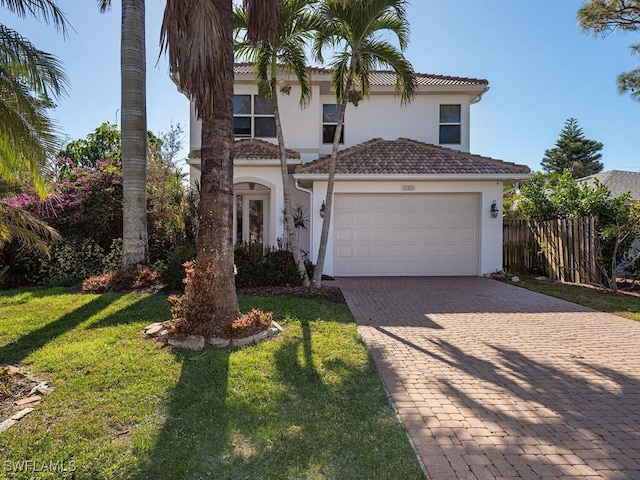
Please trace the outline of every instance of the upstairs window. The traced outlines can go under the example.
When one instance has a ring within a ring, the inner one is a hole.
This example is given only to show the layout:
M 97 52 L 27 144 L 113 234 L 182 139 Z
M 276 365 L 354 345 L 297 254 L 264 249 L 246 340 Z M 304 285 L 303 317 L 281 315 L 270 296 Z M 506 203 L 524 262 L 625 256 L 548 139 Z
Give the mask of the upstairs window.
M 457 104 L 458 105 L 440 105 L 439 136 L 439 144 L 461 144 L 461 105 Z
M 323 144 L 333 144 L 333 142 L 337 126 L 339 114 L 340 114 L 340 106 L 332 104 L 323 104 L 323 119 L 322 132 L 323 138 L 322 140 Z M 340 144 L 344 144 L 344 126 L 343 124 L 340 137 Z
M 275 119 L 271 100 L 257 95 L 234 95 L 233 103 L 234 121 L 234 133 L 236 137 L 247 137 L 272 138 L 276 137 Z

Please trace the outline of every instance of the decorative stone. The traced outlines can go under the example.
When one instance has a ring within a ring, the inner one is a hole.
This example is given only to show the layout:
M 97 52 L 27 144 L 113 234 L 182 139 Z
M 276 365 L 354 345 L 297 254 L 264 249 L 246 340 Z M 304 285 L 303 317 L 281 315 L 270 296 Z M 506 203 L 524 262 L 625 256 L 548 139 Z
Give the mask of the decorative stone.
M 520 282 L 520 278 L 517 276 L 513 276 L 512 278 L 511 276 L 511 280 L 513 283 L 517 283 Z
M 205 341 L 204 337 L 200 336 L 189 336 L 184 339 L 169 338 L 168 343 L 176 348 L 180 348 L 195 351 L 203 350 L 205 345 Z
M 224 348 L 228 347 L 231 343 L 231 339 L 226 339 L 219 337 L 213 337 L 208 339 L 208 344 L 215 348 Z
M 284 328 L 279 324 L 275 321 L 272 321 L 271 323 L 271 327 L 276 329 L 280 332 L 284 331 Z
M 155 337 L 161 341 L 167 341 L 170 335 L 170 330 L 165 328 Z
M 254 337 L 256 336 L 254 335 L 246 337 L 231 340 L 231 345 L 234 346 L 244 346 L 251 345 L 255 343 L 256 343 Z
M 26 405 L 32 403 L 38 402 L 40 401 L 42 397 L 37 395 L 35 395 L 22 399 L 18 400 L 14 402 L 15 405 L 20 406 Z
M 21 410 L 17 413 L 13 415 L 10 419 L 16 421 L 20 420 L 30 413 L 35 409 L 30 407 L 29 407 Z
M 535 277 L 535 280 L 538 281 L 547 281 L 549 280 L 548 277 L 543 276 L 542 276 Z
M 143 333 L 146 336 L 151 337 L 155 337 L 161 334 L 163 330 L 166 330 L 164 324 L 161 322 L 156 322 L 144 328 Z

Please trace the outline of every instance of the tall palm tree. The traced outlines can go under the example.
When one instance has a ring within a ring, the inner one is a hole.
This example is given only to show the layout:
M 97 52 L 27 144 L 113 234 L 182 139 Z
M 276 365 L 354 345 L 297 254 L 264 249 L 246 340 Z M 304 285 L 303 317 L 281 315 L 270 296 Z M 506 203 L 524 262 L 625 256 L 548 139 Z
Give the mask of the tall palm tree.
M 234 321 L 240 315 L 235 288 L 233 249 L 233 149 L 234 145 L 233 114 L 233 8 L 232 0 L 167 0 L 161 31 L 162 50 L 168 52 L 171 71 L 176 76 L 181 88 L 194 102 L 198 116 L 202 121 L 201 166 L 200 199 L 198 209 L 199 228 L 196 243 L 196 260 L 192 282 L 185 290 L 191 325 L 211 330 Z M 271 37 L 279 10 L 279 0 L 245 0 L 249 18 L 249 32 L 257 42 Z
M 122 0 L 121 57 L 121 156 L 123 179 L 123 249 L 122 266 L 124 270 L 133 270 L 149 263 L 147 228 L 146 176 L 147 172 L 147 127 L 146 102 L 145 12 L 145 0 Z M 112 0 L 98 0 L 100 9 L 103 13 L 111 7 Z
M 291 177 L 288 173 L 287 156 L 278 102 L 278 79 L 279 63 L 286 72 L 294 73 L 300 87 L 300 107 L 307 105 L 311 93 L 310 80 L 307 67 L 305 48 L 313 36 L 313 31 L 319 27 L 318 16 L 308 7 L 314 1 L 304 0 L 284 0 L 277 23 L 277 28 L 271 37 L 258 43 L 252 42 L 247 33 L 249 25 L 246 9 L 238 8 L 234 9 L 234 26 L 237 41 L 235 47 L 237 57 L 254 62 L 260 94 L 271 99 L 275 118 L 276 134 L 278 140 L 283 187 L 285 224 L 287 232 L 288 243 L 304 285 L 309 286 L 310 282 L 297 240 L 294 215 L 291 197 L 292 187 Z M 279 90 L 287 92 L 289 84 Z
M 324 0 L 320 5 L 320 15 L 323 19 L 322 27 L 317 34 L 313 50 L 315 58 L 324 63 L 323 50 L 327 47 L 332 47 L 335 53 L 329 64 L 332 70 L 332 84 L 336 94 L 336 101 L 340 108 L 329 165 L 328 185 L 325 201 L 325 212 L 317 261 L 312 281 L 313 286 L 320 287 L 326 252 L 331 217 L 336 162 L 347 105 L 350 101 L 357 106 L 358 101 L 370 94 L 370 74 L 378 69 L 391 69 L 397 76 L 396 91 L 400 96 L 402 104 L 412 100 L 416 88 L 413 69 L 410 63 L 402 54 L 408 44 L 409 34 L 409 26 L 406 16 L 407 0 Z M 384 39 L 384 33 L 393 35 L 398 39 L 399 48 Z
M 40 195 L 44 195 L 45 189 L 40 173 L 41 167 L 55 154 L 59 147 L 55 132 L 55 126 L 47 114 L 47 109 L 53 106 L 53 101 L 65 94 L 67 79 L 60 62 L 52 55 L 36 48 L 31 42 L 16 31 L 0 23 L 0 177 L 11 182 L 20 181 L 26 173 Z M 52 0 L 0 0 L 0 6 L 21 17 L 34 16 L 54 25 L 61 33 L 66 34 L 66 17 Z

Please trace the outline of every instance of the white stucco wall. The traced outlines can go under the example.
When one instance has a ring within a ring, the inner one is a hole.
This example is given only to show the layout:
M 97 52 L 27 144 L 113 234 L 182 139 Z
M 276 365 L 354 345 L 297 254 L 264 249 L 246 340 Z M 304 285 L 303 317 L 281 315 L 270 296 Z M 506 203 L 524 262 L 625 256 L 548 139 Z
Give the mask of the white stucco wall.
M 446 147 L 469 152 L 469 123 L 470 99 L 468 95 L 424 95 L 418 96 L 409 104 L 401 105 L 400 98 L 393 95 L 373 95 L 362 100 L 357 107 L 352 104 L 348 105 L 345 116 L 344 137 L 344 147 L 350 147 L 378 137 L 388 140 L 393 140 L 402 137 L 438 145 L 439 139 L 439 126 L 440 104 L 461 104 L 461 143 L 457 145 L 447 144 Z M 333 96 L 321 96 L 322 105 L 336 102 Z M 331 145 L 320 145 L 320 154 L 329 154 L 331 150 Z M 322 125 L 319 129 L 321 142 L 321 133 Z
M 478 193 L 480 197 L 479 226 L 479 274 L 492 273 L 502 269 L 502 212 L 495 218 L 491 218 L 490 211 L 492 202 L 495 201 L 500 208 L 502 203 L 502 182 L 493 181 L 481 182 L 416 182 L 404 180 L 395 182 L 344 182 L 336 181 L 333 193 L 407 193 L 402 191 L 402 185 L 410 184 L 415 186 L 413 193 Z M 311 239 L 312 262 L 317 261 L 322 225 L 322 219 L 319 212 L 326 195 L 327 182 L 316 181 L 314 184 L 311 205 L 312 222 Z M 333 275 L 334 260 L 333 255 L 333 229 L 330 230 L 323 273 L 327 275 Z
M 386 95 L 375 94 L 361 101 L 357 107 L 350 103 L 346 109 L 345 128 L 345 143 L 341 148 L 350 147 L 377 137 L 392 140 L 403 137 L 434 144 L 439 143 L 439 105 L 444 104 L 461 104 L 461 144 L 444 146 L 469 152 L 470 100 L 471 96 L 462 94 L 425 94 L 416 96 L 412 102 L 402 106 L 399 98 L 391 93 Z M 299 86 L 293 85 L 290 95 L 279 94 L 279 103 L 286 147 L 300 152 L 304 164 L 332 151 L 330 144 L 322 145 L 322 104 L 335 104 L 335 96 L 320 94 L 318 85 L 312 87 L 312 94 L 309 104 L 303 108 L 299 105 Z M 191 108 L 190 147 L 192 151 L 200 149 L 201 143 L 201 122 L 195 118 L 193 102 Z M 245 84 L 235 86 L 234 94 L 258 94 L 257 86 Z M 264 140 L 276 143 L 276 138 L 264 138 Z

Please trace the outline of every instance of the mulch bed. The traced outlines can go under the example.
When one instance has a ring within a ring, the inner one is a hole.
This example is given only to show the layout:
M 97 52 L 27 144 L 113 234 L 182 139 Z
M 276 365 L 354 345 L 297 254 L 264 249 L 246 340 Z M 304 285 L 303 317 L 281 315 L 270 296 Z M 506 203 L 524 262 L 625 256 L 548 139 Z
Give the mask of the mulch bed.
M 321 288 L 285 286 L 271 287 L 262 287 L 239 289 L 238 294 L 250 296 L 269 297 L 275 297 L 290 296 L 308 299 L 319 299 L 342 304 L 346 303 L 343 295 L 340 289 L 336 287 L 328 286 L 323 285 Z

